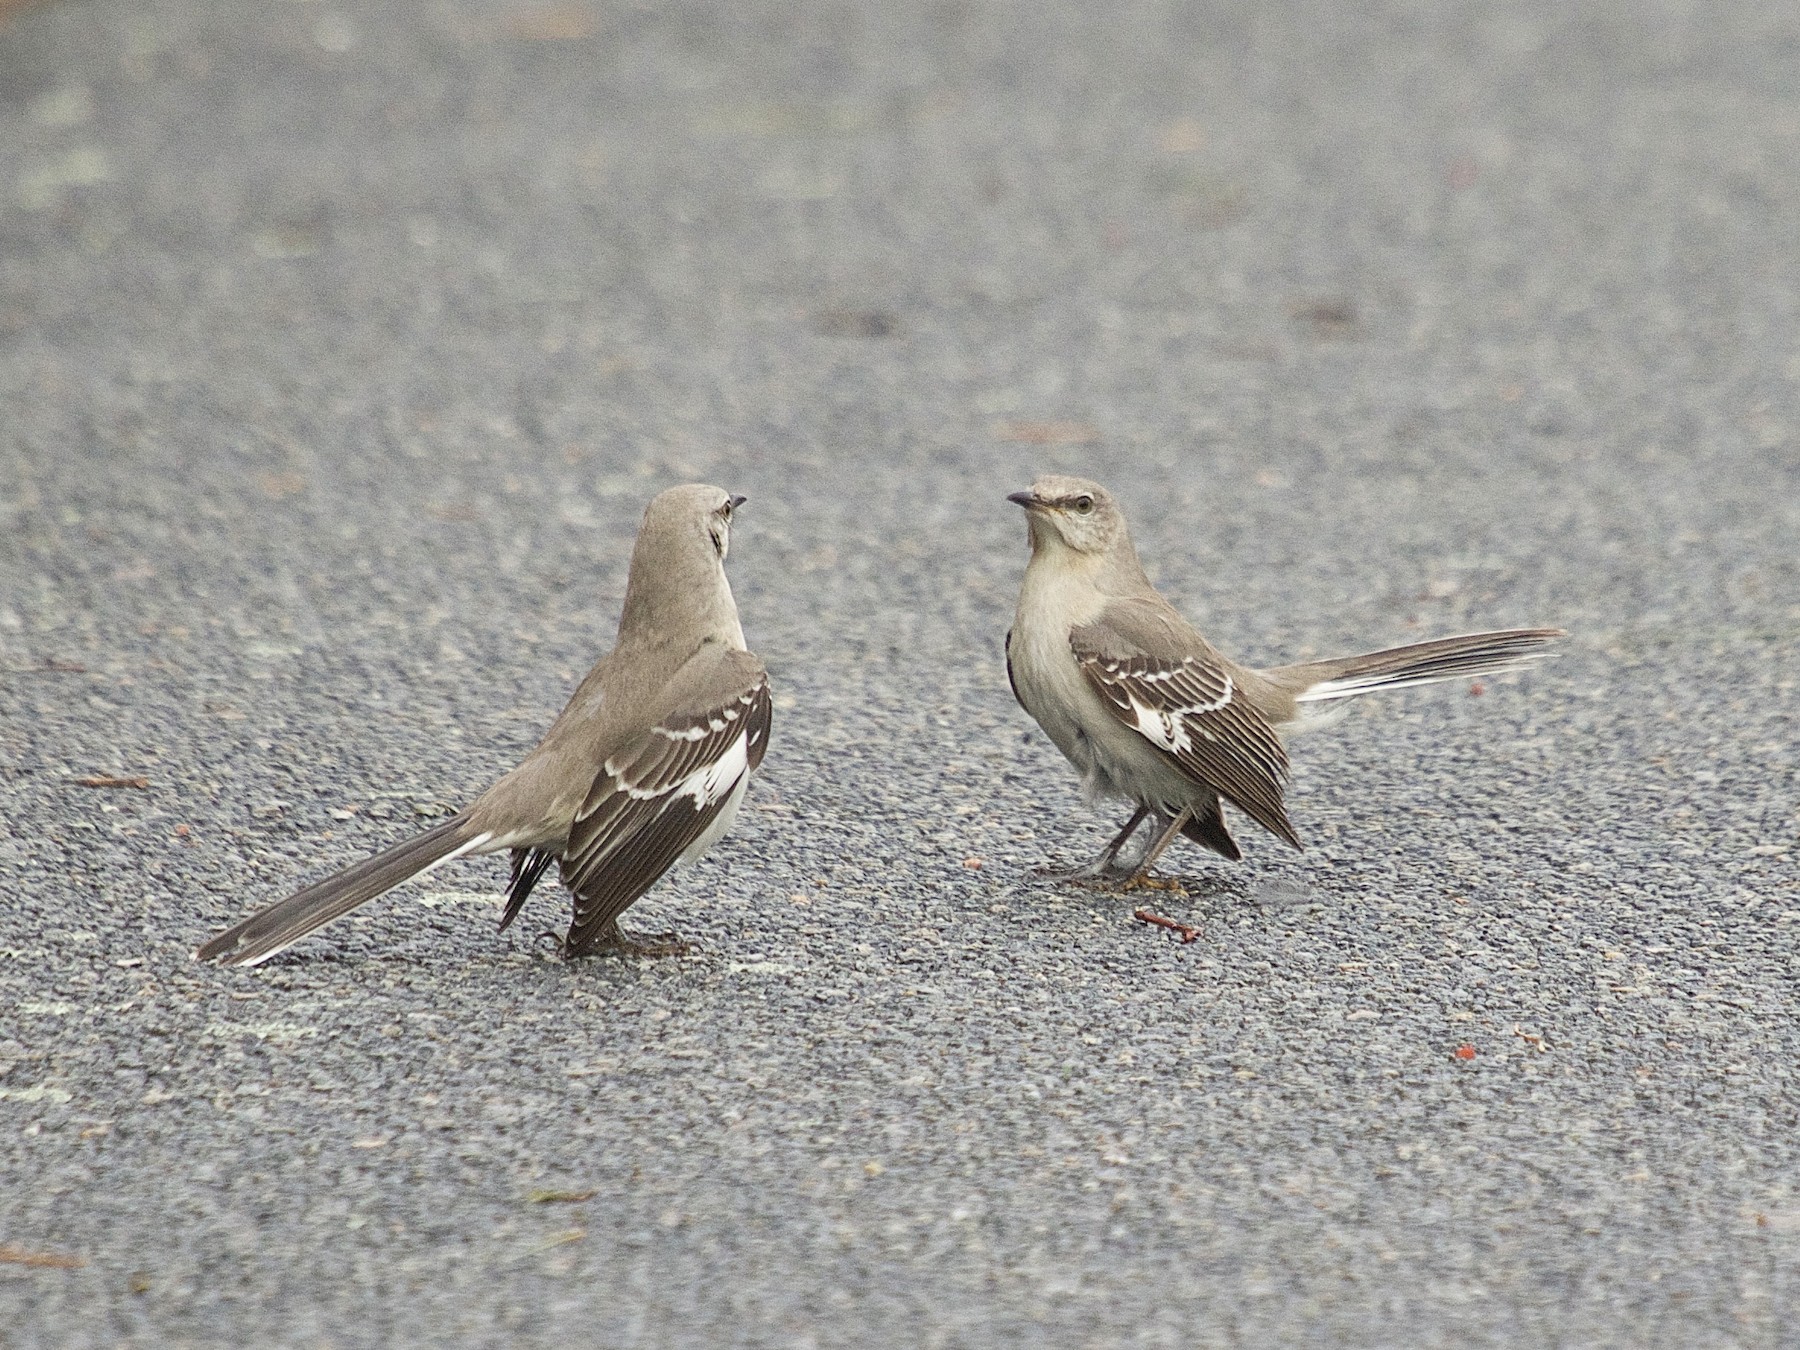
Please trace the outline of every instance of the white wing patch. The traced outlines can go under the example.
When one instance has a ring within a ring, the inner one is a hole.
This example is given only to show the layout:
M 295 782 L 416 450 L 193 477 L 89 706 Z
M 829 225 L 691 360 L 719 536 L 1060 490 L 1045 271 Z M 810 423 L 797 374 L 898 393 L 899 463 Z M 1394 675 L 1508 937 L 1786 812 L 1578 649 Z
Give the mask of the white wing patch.
M 1135 698 L 1128 698 L 1133 718 L 1131 727 L 1152 743 L 1167 751 L 1178 755 L 1191 747 L 1191 742 L 1185 729 L 1172 713 L 1146 705 Z
M 696 812 L 729 795 L 738 782 L 748 771 L 748 736 L 738 735 L 717 759 L 699 766 L 675 784 L 637 787 L 620 784 L 620 790 L 635 801 L 662 798 L 692 797 Z M 672 740 L 698 740 L 700 735 L 671 733 L 658 726 L 654 731 Z M 621 770 L 609 760 L 604 767 L 606 773 L 617 779 Z M 722 730 L 724 723 L 714 722 L 713 731 Z M 694 728 L 700 734 L 706 734 L 705 728 Z
M 747 736 L 740 735 L 733 740 L 727 750 L 717 760 L 694 771 L 675 788 L 673 795 L 692 795 L 697 811 L 729 796 L 748 772 Z
M 1132 713 L 1131 727 L 1153 744 L 1177 756 L 1191 752 L 1193 746 L 1191 731 L 1210 741 L 1217 740 L 1216 734 L 1205 725 L 1192 723 L 1188 720 L 1225 709 L 1234 697 L 1234 681 L 1226 674 L 1221 692 L 1216 698 L 1177 705 L 1154 706 L 1143 701 L 1127 690 L 1126 698 Z M 1134 672 L 1132 678 L 1140 684 L 1152 687 L 1171 682 L 1186 673 L 1189 663 L 1185 662 L 1181 666 L 1162 671 Z M 1102 662 L 1101 669 L 1116 678 L 1123 669 L 1117 662 Z

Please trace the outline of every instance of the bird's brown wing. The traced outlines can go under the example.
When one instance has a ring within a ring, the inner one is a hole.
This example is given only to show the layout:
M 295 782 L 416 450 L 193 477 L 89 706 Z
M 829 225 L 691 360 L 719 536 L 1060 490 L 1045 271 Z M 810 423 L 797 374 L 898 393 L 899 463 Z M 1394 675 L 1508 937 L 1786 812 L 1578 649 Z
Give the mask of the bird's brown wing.
M 565 948 L 573 954 L 584 950 L 703 836 L 766 751 L 772 716 L 769 686 L 760 661 L 742 652 L 729 655 L 717 679 L 709 680 L 705 697 L 691 699 L 606 760 L 574 821 L 561 861 L 561 879 L 575 897 L 573 920 Z
M 1273 728 L 1246 696 L 1229 665 L 1206 649 L 1178 657 L 1149 656 L 1110 630 L 1104 619 L 1073 630 L 1070 643 L 1082 673 L 1116 718 L 1162 752 L 1191 780 L 1227 799 L 1273 833 L 1298 848 L 1301 843 L 1284 809 L 1283 792 L 1290 771 L 1286 752 Z

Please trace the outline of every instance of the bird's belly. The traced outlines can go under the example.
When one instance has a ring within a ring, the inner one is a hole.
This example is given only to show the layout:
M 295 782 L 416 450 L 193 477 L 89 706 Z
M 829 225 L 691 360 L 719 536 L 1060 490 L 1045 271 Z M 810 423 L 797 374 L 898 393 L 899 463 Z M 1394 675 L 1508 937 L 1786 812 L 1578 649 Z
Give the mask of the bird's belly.
M 1096 764 L 1092 775 L 1101 785 L 1096 789 L 1104 794 L 1125 797 L 1139 804 L 1166 811 L 1188 804 L 1195 795 L 1196 786 L 1168 757 L 1130 728 L 1114 720 L 1111 726 L 1090 738 L 1091 753 Z
M 1083 675 L 1060 623 L 1035 630 L 1022 623 L 1015 626 L 1012 651 L 1012 673 L 1019 700 L 1081 776 L 1083 791 L 1089 798 L 1122 797 L 1160 809 L 1171 803 L 1186 803 L 1195 788 L 1167 757 L 1115 716 Z
M 1079 769 L 1085 772 L 1090 758 L 1084 746 L 1080 710 L 1085 699 L 1095 699 L 1065 642 L 1058 644 L 1053 636 L 1048 640 L 1021 623 L 1014 630 L 1010 655 L 1013 683 L 1020 702 L 1056 746 Z
M 1035 632 L 1023 623 L 1014 629 L 1012 675 L 1021 704 L 1081 776 L 1084 793 L 1091 797 L 1129 795 L 1117 782 L 1114 767 L 1120 758 L 1112 743 L 1116 734 L 1132 735 L 1116 722 L 1083 675 L 1060 625 Z

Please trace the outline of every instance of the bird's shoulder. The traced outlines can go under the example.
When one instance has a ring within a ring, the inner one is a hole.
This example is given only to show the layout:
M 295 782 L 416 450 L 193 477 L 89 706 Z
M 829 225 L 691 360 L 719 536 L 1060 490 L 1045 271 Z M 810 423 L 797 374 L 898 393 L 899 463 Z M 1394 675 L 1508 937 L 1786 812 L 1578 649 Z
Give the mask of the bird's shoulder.
M 654 720 L 647 737 L 652 741 L 691 742 L 705 760 L 715 760 L 729 753 L 731 745 L 743 737 L 751 769 L 757 767 L 766 749 L 772 714 L 772 698 L 766 668 L 760 658 L 741 648 L 697 652 L 668 710 Z
M 593 730 L 601 741 L 629 740 L 667 719 L 699 716 L 730 703 L 746 691 L 767 683 L 766 667 L 757 655 L 717 639 L 708 639 L 686 650 L 618 648 L 601 659 L 563 714 L 594 718 Z
M 763 662 L 754 654 L 711 639 L 684 653 L 616 648 L 597 661 L 527 760 L 555 764 L 559 773 L 582 776 L 583 785 L 609 759 L 652 736 L 655 728 L 686 730 L 720 710 L 767 697 L 767 676 Z
M 766 687 L 768 681 L 765 663 L 751 651 L 708 640 L 678 670 L 669 684 L 670 715 L 694 714 L 722 706 L 759 687 Z
M 691 745 L 702 760 L 717 758 L 749 728 L 756 743 L 755 756 L 759 760 L 771 713 L 771 697 L 765 664 L 753 653 L 718 642 L 707 642 L 694 652 L 634 719 L 634 733 L 620 737 L 620 754 L 609 756 L 607 768 L 615 768 L 614 759 L 624 762 L 658 757 L 655 747 L 672 743 Z
M 1146 668 L 1176 666 L 1185 663 L 1202 663 L 1230 672 L 1233 664 L 1213 647 L 1183 615 L 1159 595 L 1112 598 L 1091 621 L 1072 627 L 1068 640 L 1078 656 L 1116 662 L 1135 662 Z

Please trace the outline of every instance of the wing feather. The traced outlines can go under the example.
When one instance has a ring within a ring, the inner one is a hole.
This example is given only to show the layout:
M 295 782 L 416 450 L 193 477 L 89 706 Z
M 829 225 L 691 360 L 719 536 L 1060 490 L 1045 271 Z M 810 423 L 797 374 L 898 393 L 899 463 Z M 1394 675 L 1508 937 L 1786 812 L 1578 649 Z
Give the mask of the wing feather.
M 1188 778 L 1232 802 L 1264 827 L 1296 847 L 1302 846 L 1286 814 L 1283 797 L 1290 764 L 1278 735 L 1248 699 L 1229 667 L 1205 654 L 1167 660 L 1143 655 L 1108 654 L 1101 634 L 1078 628 L 1070 639 L 1080 670 L 1116 718 L 1164 753 Z
M 773 713 L 768 683 L 760 671 L 755 682 L 712 708 L 669 715 L 605 762 L 576 818 L 560 863 L 562 880 L 576 898 L 566 950 L 579 954 L 706 834 L 765 752 Z

